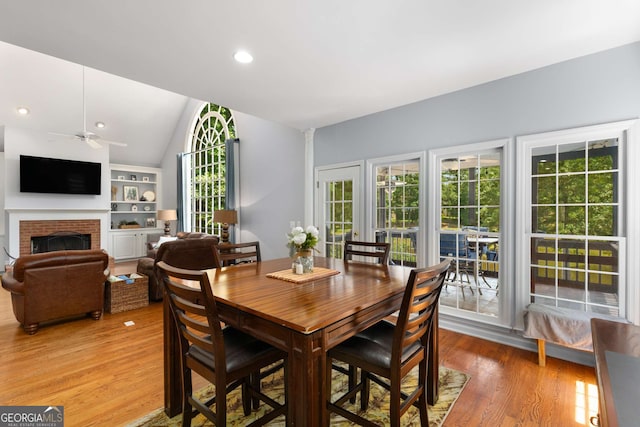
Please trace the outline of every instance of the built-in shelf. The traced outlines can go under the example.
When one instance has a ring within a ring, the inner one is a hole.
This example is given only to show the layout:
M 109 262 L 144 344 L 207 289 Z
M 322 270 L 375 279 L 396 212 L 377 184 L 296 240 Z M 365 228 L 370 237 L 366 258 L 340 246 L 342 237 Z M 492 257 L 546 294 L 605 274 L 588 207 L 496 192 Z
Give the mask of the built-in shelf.
M 110 165 L 111 201 L 110 218 L 111 224 L 110 253 L 117 259 L 123 259 L 140 257 L 146 255 L 146 243 L 150 234 L 156 235 L 163 232 L 163 224 L 159 224 L 157 220 L 157 210 L 159 206 L 160 180 L 160 169 L 117 164 Z M 120 223 L 130 223 L 135 221 L 141 228 L 119 228 Z M 153 195 L 153 200 L 144 200 L 145 195 Z M 133 206 L 137 206 L 137 210 L 132 210 Z M 150 210 L 143 210 L 146 206 Z

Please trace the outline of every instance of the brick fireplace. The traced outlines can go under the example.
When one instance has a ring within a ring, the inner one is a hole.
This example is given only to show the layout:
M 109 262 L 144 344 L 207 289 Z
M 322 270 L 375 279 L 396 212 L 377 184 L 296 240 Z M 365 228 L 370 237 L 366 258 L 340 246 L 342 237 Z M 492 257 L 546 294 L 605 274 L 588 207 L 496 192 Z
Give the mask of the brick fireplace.
M 19 256 L 27 255 L 31 253 L 31 237 L 45 236 L 59 232 L 73 232 L 90 235 L 91 249 L 101 249 L 101 230 L 100 219 L 74 219 L 70 220 L 19 220 Z

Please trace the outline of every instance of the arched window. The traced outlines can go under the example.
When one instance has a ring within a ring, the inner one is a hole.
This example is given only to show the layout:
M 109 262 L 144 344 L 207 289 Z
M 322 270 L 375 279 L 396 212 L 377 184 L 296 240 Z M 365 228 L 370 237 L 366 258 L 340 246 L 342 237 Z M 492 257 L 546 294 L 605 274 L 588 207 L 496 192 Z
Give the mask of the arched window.
M 227 154 L 225 146 L 225 141 L 236 138 L 234 120 L 231 112 L 228 108 L 211 103 L 204 104 L 194 119 L 188 149 L 183 158 L 184 173 L 183 177 L 185 193 L 184 204 L 184 221 L 186 230 L 220 235 L 219 224 L 213 224 L 213 211 L 227 208 L 226 192 L 227 186 L 226 168 Z

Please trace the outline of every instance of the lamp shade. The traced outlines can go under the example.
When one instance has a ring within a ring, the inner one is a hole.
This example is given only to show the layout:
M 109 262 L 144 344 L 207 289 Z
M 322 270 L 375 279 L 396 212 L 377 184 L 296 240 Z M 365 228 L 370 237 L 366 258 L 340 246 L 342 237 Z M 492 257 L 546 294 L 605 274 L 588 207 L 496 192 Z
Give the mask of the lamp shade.
M 168 221 L 177 220 L 177 211 L 175 210 L 159 210 L 158 213 L 158 220 L 164 221 Z
M 215 210 L 214 213 L 214 219 L 213 217 L 214 222 L 219 223 L 233 224 L 237 224 L 237 210 Z

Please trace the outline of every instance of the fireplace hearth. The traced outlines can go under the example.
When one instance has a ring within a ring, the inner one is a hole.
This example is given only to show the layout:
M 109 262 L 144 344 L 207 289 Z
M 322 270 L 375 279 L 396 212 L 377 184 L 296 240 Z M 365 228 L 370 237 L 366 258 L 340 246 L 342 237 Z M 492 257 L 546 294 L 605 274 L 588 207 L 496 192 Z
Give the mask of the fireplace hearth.
M 31 236 L 31 254 L 67 250 L 76 250 L 91 249 L 91 234 L 84 234 L 73 231 L 60 231 L 44 236 Z
M 18 225 L 19 229 L 19 257 L 33 253 L 33 247 L 32 238 L 37 237 L 45 237 L 71 233 L 73 234 L 90 235 L 89 245 L 88 249 L 101 249 L 101 220 L 90 218 L 78 218 L 74 219 L 20 220 Z M 64 247 L 69 248 L 69 246 L 62 246 Z

